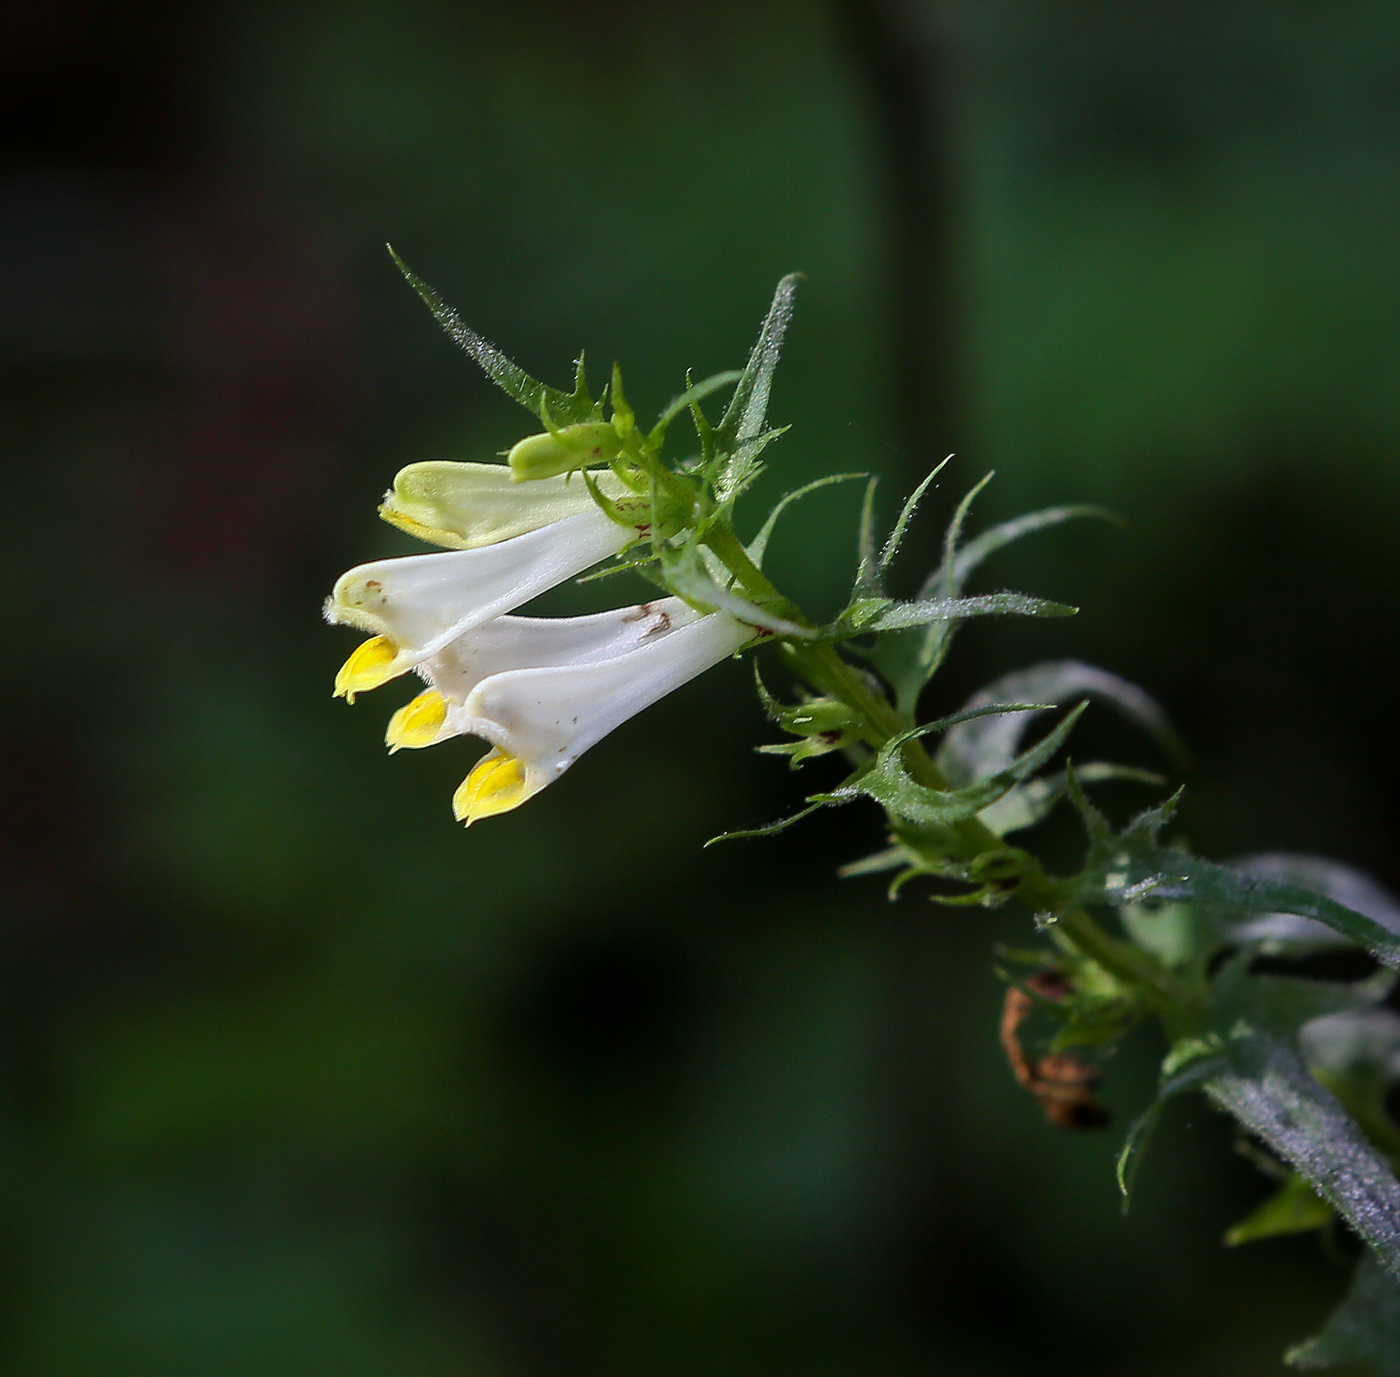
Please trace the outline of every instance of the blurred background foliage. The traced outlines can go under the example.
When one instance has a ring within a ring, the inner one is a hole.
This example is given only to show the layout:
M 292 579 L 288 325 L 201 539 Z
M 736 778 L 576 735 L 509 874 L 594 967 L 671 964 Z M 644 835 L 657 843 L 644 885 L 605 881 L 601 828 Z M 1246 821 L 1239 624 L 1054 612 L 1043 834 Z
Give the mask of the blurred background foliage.
M 1346 1276 L 1304 1239 L 1223 1252 L 1218 1235 L 1265 1191 L 1205 1107 L 1177 1111 L 1149 1160 L 1133 1215 L 1121 1219 L 1109 1168 L 1118 1133 L 1147 1093 L 1156 1048 L 1129 1049 L 1107 1068 L 1115 1130 L 1057 1136 L 998 1062 L 992 942 L 1025 940 L 1025 916 L 946 911 L 831 872 L 880 841 L 873 816 L 820 817 L 778 841 L 700 850 L 706 836 L 784 812 L 795 783 L 749 748 L 765 736 L 744 670 L 724 667 L 632 723 L 524 812 L 461 834 L 447 804 L 471 757 L 458 745 L 386 759 L 379 738 L 400 685 L 345 711 L 329 682 L 353 641 L 317 622 L 318 601 L 346 565 L 409 548 L 373 511 L 394 470 L 415 458 L 485 458 L 520 436 L 524 419 L 456 354 L 390 267 L 384 239 L 527 368 L 560 382 L 581 345 L 598 368 L 623 359 L 634 402 L 661 405 L 683 374 L 738 365 L 780 273 L 808 273 L 773 414 L 798 426 L 774 451 L 769 494 L 836 468 L 880 471 L 887 502 L 955 448 L 935 509 L 994 467 L 984 518 L 1055 500 L 1108 503 L 1127 529 L 1067 529 L 1006 556 L 993 581 L 1083 605 L 1076 622 L 970 628 L 929 702 L 943 711 L 1008 665 L 1073 653 L 1149 685 L 1196 749 L 1185 825 L 1207 855 L 1280 847 L 1336 855 L 1399 885 L 1393 692 L 1400 509 L 1400 11 L 1382 1 L 917 1 L 215 0 L 53 0 L 6 8 L 1 32 L 0 351 L 10 592 L 0 970 L 0 1366 L 16 1377 L 377 1377 L 743 1374 L 1267 1374 L 1331 1306 Z M 851 490 L 816 495 L 773 547 L 786 585 L 822 608 L 851 570 Z M 613 586 L 560 590 L 547 611 L 605 606 Z M 1122 749 L 1111 723 L 1088 721 L 1076 754 Z M 933 559 L 937 509 L 904 571 Z

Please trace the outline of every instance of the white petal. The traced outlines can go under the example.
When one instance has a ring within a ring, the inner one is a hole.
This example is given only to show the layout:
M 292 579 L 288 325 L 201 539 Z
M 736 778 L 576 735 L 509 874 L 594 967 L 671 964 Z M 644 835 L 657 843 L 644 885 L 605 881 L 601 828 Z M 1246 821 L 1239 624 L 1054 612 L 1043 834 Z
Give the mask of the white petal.
M 673 596 L 637 606 L 572 618 L 497 617 L 459 636 L 416 667 L 419 674 L 453 706 L 460 707 L 480 681 L 510 670 L 583 664 L 612 659 L 696 621 L 701 615 Z
M 479 548 L 383 560 L 355 567 L 341 578 L 324 610 L 329 621 L 355 626 L 373 635 L 384 636 L 398 651 L 395 673 L 412 667 L 470 629 L 511 610 L 623 548 L 633 535 L 595 508 L 504 542 Z
M 399 472 L 379 511 L 382 519 L 426 541 L 456 549 L 471 549 L 504 541 L 597 508 L 582 478 L 560 476 L 524 483 L 514 481 L 508 465 L 434 461 L 411 464 Z M 607 496 L 620 499 L 631 492 L 613 473 L 602 471 L 592 476 Z
M 479 681 L 460 710 L 449 713 L 449 725 L 456 731 L 481 736 L 500 750 L 519 759 L 525 767 L 526 799 L 559 776 L 586 750 L 632 716 L 753 640 L 753 629 L 725 613 L 711 613 L 614 657 L 585 663 L 510 670 Z

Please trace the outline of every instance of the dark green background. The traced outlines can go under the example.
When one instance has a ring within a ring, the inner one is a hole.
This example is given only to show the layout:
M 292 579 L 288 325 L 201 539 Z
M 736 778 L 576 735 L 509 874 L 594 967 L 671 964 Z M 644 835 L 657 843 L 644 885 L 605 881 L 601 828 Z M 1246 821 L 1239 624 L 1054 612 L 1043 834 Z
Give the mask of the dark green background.
M 729 1377 L 1263 1374 L 1327 1312 L 1345 1277 L 1308 1239 L 1223 1252 L 1217 1238 L 1263 1189 L 1204 1106 L 1176 1110 L 1149 1160 L 1133 1215 L 1120 1218 L 1110 1160 L 1152 1077 L 1150 1038 L 1107 1066 L 1116 1126 L 1100 1136 L 1057 1136 L 998 1062 L 993 941 L 1026 941 L 1025 916 L 948 911 L 831 872 L 881 842 L 876 817 L 850 809 L 773 841 L 700 850 L 714 832 L 780 815 L 801 786 L 751 746 L 769 738 L 740 666 L 724 666 L 621 730 L 529 808 L 462 834 L 447 803 L 471 756 L 458 744 L 386 759 L 379 738 L 399 686 L 345 709 L 328 691 L 353 638 L 318 622 L 319 601 L 345 566 L 409 548 L 373 511 L 396 468 L 419 457 L 486 458 L 522 434 L 522 419 L 439 334 L 383 254 L 385 239 L 526 367 L 561 382 L 576 351 L 625 361 L 634 402 L 655 409 L 683 376 L 739 364 L 780 273 L 808 274 L 772 414 L 795 429 L 773 450 L 768 495 L 837 468 L 883 473 L 886 507 L 950 448 L 959 450 L 906 557 L 912 583 L 958 493 L 994 466 L 985 519 L 1057 500 L 1108 503 L 1127 528 L 1066 528 L 1004 558 L 987 580 L 1082 604 L 1077 621 L 970 629 L 928 702 L 942 711 L 1010 665 L 1073 653 L 1149 685 L 1195 748 L 1185 827 L 1208 855 L 1278 847 L 1337 855 L 1397 884 L 1394 715 L 1400 454 L 1400 10 L 1379 0 L 1333 3 L 988 3 L 953 7 L 685 0 L 666 5 L 420 0 L 203 4 L 56 0 L 5 11 L 0 66 L 8 136 L 0 182 L 0 431 L 7 454 L 4 840 L 0 893 L 0 1368 L 16 1377 Z M 815 608 L 830 608 L 851 568 L 853 490 L 834 489 L 794 514 L 772 551 L 786 585 Z M 560 590 L 549 610 L 605 606 L 622 585 Z M 1092 720 L 1076 753 L 1142 749 Z

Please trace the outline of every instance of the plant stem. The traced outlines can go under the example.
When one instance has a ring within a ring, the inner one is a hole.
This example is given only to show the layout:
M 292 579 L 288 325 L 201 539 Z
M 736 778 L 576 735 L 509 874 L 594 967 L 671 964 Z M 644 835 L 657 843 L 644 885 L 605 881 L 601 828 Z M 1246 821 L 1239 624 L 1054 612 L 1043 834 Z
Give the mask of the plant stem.
M 1081 906 L 1057 914 L 1055 929 L 1057 938 L 1100 966 L 1119 982 L 1137 991 L 1170 1028 L 1178 1028 L 1191 1012 L 1192 1001 L 1150 953 L 1105 932 Z M 863 721 L 862 738 L 876 752 L 908 728 L 889 700 L 830 643 L 791 640 L 785 643 L 789 661 L 813 686 L 844 703 Z M 757 602 L 804 627 L 812 625 L 797 606 L 779 592 L 753 561 L 726 523 L 720 521 L 706 533 L 705 542 L 733 574 L 736 582 Z M 949 828 L 963 862 L 1006 847 L 1003 839 L 974 816 Z M 900 744 L 901 761 L 912 778 L 926 788 L 945 791 L 951 786 L 919 739 Z M 1055 882 L 1037 870 L 1024 875 L 1017 895 L 1034 910 L 1057 912 L 1064 900 Z M 944 852 L 928 859 L 943 860 Z

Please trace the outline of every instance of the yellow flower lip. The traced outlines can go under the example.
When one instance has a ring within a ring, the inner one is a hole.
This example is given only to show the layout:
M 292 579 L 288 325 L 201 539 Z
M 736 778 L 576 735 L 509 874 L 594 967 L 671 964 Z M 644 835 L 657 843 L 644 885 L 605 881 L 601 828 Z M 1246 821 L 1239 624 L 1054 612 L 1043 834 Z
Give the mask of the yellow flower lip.
M 448 706 L 446 699 L 435 690 L 427 690 L 396 711 L 388 723 L 385 739 L 391 754 L 403 748 L 415 749 L 433 745 L 446 718 Z
M 334 697 L 346 697 L 347 702 L 353 703 L 358 693 L 370 691 L 397 676 L 400 671 L 394 669 L 394 663 L 398 657 L 398 651 L 385 636 L 375 636 L 359 645 L 342 666 L 336 675 Z
M 477 763 L 453 796 L 454 816 L 467 826 L 480 819 L 513 810 L 526 800 L 526 782 L 524 765 L 517 757 L 494 748 Z

